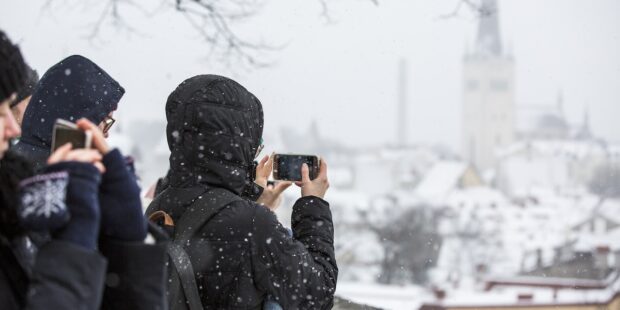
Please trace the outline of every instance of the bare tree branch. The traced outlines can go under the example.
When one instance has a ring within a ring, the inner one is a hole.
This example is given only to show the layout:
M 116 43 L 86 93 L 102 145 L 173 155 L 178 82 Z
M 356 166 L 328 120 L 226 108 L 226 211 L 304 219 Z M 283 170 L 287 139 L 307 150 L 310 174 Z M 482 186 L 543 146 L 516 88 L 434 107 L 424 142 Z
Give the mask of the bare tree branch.
M 209 55 L 222 55 L 221 60 L 228 65 L 231 65 L 233 61 L 239 61 L 252 67 L 264 67 L 272 64 L 268 61 L 264 61 L 261 57 L 264 52 L 280 49 L 277 47 L 260 42 L 253 41 L 240 37 L 236 31 L 230 26 L 233 22 L 251 17 L 260 9 L 262 2 L 258 1 L 246 1 L 236 0 L 230 1 L 225 4 L 219 1 L 207 0 L 176 0 L 175 8 L 184 15 L 190 24 L 201 36 L 205 41 L 209 43 Z
M 162 0 L 158 8 L 150 12 L 142 5 L 133 0 L 107 0 L 92 2 L 86 1 L 80 2 L 85 10 L 91 10 L 95 7 L 102 7 L 98 17 L 90 26 L 90 32 L 86 37 L 90 42 L 101 36 L 102 28 L 108 21 L 117 29 L 136 34 L 138 29 L 134 29 L 122 14 L 127 7 L 138 10 L 145 16 L 150 17 L 166 8 L 175 10 L 182 14 L 191 26 L 207 44 L 207 54 L 209 58 L 217 57 L 228 66 L 241 63 L 253 68 L 258 68 L 272 65 L 268 57 L 271 52 L 281 49 L 284 45 L 278 46 L 264 42 L 260 39 L 242 37 L 234 26 L 238 22 L 249 19 L 256 15 L 264 5 L 265 0 Z M 329 6 L 327 0 L 318 0 L 321 6 L 321 14 L 329 24 L 333 22 L 329 12 Z M 51 10 L 51 6 L 60 0 L 46 0 L 42 10 Z M 378 6 L 378 0 L 364 0 L 372 3 Z
M 486 16 L 492 14 L 488 9 L 481 5 L 478 1 L 472 0 L 457 0 L 456 4 L 453 10 L 449 13 L 438 16 L 438 19 L 446 19 L 457 18 L 461 17 L 461 11 L 464 6 L 468 11 L 473 12 L 477 17 Z

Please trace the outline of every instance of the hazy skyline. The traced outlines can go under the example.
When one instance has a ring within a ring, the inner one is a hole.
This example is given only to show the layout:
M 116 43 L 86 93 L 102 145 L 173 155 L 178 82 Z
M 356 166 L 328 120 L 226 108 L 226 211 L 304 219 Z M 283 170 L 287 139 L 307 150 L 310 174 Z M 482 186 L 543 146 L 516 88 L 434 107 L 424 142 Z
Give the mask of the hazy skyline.
M 78 53 L 91 58 L 118 79 L 127 91 L 117 114 L 123 123 L 135 119 L 164 119 L 164 104 L 169 93 L 184 79 L 199 73 L 213 73 L 232 76 L 257 95 L 264 105 L 267 133 L 275 134 L 281 126 L 306 128 L 313 119 L 317 121 L 320 132 L 354 146 L 383 145 L 396 141 L 397 67 L 400 57 L 408 61 L 409 137 L 411 143 L 445 144 L 458 151 L 460 135 L 461 83 L 461 60 L 467 46 L 472 46 L 477 22 L 463 9 L 464 18 L 438 19 L 440 15 L 451 12 L 457 1 L 379 1 L 379 6 L 360 0 L 330 1 L 330 14 L 335 23 L 326 23 L 318 1 L 288 0 L 268 0 L 260 14 L 238 25 L 241 33 L 250 38 L 263 39 L 274 44 L 287 43 L 283 49 L 269 54 L 276 61 L 273 67 L 249 71 L 224 67 L 206 58 L 208 47 L 177 11 L 166 9 L 148 8 L 157 13 L 149 17 L 128 6 L 125 18 L 139 33 L 118 32 L 109 22 L 94 43 L 85 39 L 90 30 L 89 25 L 100 16 L 101 3 L 89 0 L 94 7 L 87 10 L 76 1 L 61 1 L 49 11 L 40 11 L 45 1 L 7 2 L 0 4 L 0 27 L 21 45 L 27 61 L 41 73 L 65 56 Z M 585 108 L 589 106 L 593 133 L 607 139 L 620 142 L 620 131 L 615 118 L 620 112 L 620 3 L 612 0 L 586 1 L 582 0 L 499 0 L 501 33 L 504 45 L 514 55 L 516 64 L 516 104 L 555 104 L 558 91 L 562 91 L 568 120 L 580 123 Z

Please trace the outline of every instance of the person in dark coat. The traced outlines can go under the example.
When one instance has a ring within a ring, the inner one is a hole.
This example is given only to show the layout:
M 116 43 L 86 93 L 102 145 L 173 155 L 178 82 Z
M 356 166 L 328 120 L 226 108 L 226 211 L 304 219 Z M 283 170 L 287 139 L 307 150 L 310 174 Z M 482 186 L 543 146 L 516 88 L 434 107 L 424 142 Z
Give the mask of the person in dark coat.
M 304 168 L 304 179 L 301 183 L 303 196 L 293 206 L 292 222 L 293 238 L 281 224 L 271 210 L 249 199 L 239 199 L 225 206 L 197 232 L 199 238 L 188 242 L 187 249 L 200 291 L 201 303 L 205 309 L 262 309 L 268 295 L 284 309 L 328 309 L 332 306 L 338 271 L 334 254 L 334 232 L 329 204 L 323 198 L 328 186 L 326 165 L 323 160 L 320 176 L 311 181 L 308 177 L 308 168 Z M 221 188 L 239 197 L 254 185 L 253 175 L 256 168 L 254 161 L 263 133 L 263 113 L 261 104 L 256 97 L 235 81 L 218 75 L 199 75 L 184 81 L 169 96 L 166 107 L 168 145 L 171 151 L 169 172 L 166 178 L 167 184 L 147 209 L 147 216 L 161 210 L 170 215 L 175 223 L 184 213 L 198 206 L 203 194 L 211 188 Z M 170 301 L 173 308 L 186 301 L 180 298 Z
M 76 122 L 82 130 L 90 130 L 94 134 L 93 142 L 95 148 L 101 156 L 100 165 L 106 171 L 100 175 L 97 190 L 97 203 L 100 207 L 100 215 L 97 227 L 97 247 L 108 263 L 105 273 L 105 290 L 101 302 L 101 309 L 163 309 L 166 304 L 164 291 L 165 285 L 165 247 L 160 244 L 145 244 L 147 233 L 147 223 L 142 213 L 139 188 L 135 177 L 129 170 L 123 157 L 119 151 L 108 148 L 101 128 L 105 124 L 104 120 L 115 110 L 124 91 L 121 86 L 104 71 L 91 61 L 81 56 L 70 56 L 48 70 L 42 78 L 25 113 L 22 137 L 12 150 L 34 163 L 34 167 L 38 171 L 45 169 L 46 159 L 50 151 L 53 125 L 57 117 Z M 42 242 L 37 240 L 35 250 Z
M 72 151 L 66 146 L 57 152 L 50 160 L 51 165 L 45 168 L 42 174 L 23 180 L 34 173 L 28 162 L 20 157 L 7 152 L 10 139 L 19 136 L 20 129 L 10 110 L 10 103 L 15 101 L 17 91 L 25 84 L 26 70 L 19 50 L 0 30 L 0 159 L 4 160 L 10 157 L 11 166 L 0 165 L 0 304 L 3 309 L 95 309 L 100 305 L 105 271 L 105 260 L 95 249 L 97 231 L 99 220 L 97 197 L 100 172 L 93 164 L 102 158 L 96 151 L 86 150 Z M 18 251 L 27 239 L 26 234 L 30 223 L 26 218 L 38 223 L 38 228 L 48 228 L 54 238 L 40 248 L 32 265 L 20 258 L 28 253 Z M 28 204 L 21 204 L 21 197 L 29 197 Z M 27 193 L 21 196 L 20 191 Z

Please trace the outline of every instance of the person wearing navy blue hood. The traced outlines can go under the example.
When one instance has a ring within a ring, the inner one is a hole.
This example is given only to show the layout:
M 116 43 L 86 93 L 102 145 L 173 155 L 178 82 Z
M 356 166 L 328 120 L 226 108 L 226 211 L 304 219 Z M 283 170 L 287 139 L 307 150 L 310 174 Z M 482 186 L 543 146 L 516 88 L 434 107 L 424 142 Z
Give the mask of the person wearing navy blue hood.
M 74 122 L 81 118 L 86 118 L 95 124 L 101 124 L 109 118 L 112 112 L 116 110 L 119 102 L 125 91 L 110 75 L 93 62 L 82 56 L 74 55 L 66 58 L 49 69 L 41 78 L 35 89 L 22 121 L 22 134 L 19 142 L 14 149 L 17 153 L 25 156 L 34 162 L 36 168 L 42 167 L 45 163 L 45 159 L 50 155 L 53 129 L 56 119 L 63 119 Z
M 124 93 L 124 89 L 113 78 L 97 65 L 85 57 L 75 55 L 67 58 L 52 67 L 44 74 L 36 87 L 24 116 L 21 139 L 11 150 L 32 161 L 37 170 L 43 169 L 50 154 L 53 125 L 58 118 L 76 122 L 79 128 L 93 132 L 94 147 L 102 156 L 101 163 L 104 168 L 97 186 L 100 217 L 95 228 L 98 234 L 98 239 L 95 246 L 107 260 L 105 287 L 101 303 L 101 309 L 162 309 L 166 305 L 164 292 L 165 282 L 165 250 L 162 244 L 145 244 L 147 233 L 147 223 L 142 213 L 139 187 L 124 158 L 118 149 L 110 149 L 105 142 L 104 135 L 110 124 L 111 113 L 117 109 L 118 103 Z

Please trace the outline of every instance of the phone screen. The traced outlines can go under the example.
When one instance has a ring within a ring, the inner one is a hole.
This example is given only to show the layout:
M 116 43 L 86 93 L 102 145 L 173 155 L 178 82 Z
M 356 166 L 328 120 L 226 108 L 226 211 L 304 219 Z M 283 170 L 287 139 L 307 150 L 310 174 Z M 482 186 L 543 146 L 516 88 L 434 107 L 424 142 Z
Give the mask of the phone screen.
M 310 177 L 313 180 L 318 174 L 318 157 L 313 155 L 290 155 L 276 154 L 274 160 L 274 178 L 278 180 L 301 181 L 301 168 L 303 163 L 308 164 Z

